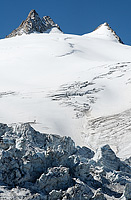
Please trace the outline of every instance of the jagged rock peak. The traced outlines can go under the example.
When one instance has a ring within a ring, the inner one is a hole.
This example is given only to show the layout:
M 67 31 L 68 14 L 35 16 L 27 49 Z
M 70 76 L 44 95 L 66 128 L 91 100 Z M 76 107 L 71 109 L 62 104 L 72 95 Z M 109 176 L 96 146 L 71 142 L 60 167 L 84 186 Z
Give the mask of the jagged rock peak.
M 120 37 L 117 35 L 115 31 L 111 28 L 107 22 L 106 22 L 102 24 L 97 27 L 94 31 L 97 31 L 102 28 L 106 28 L 107 30 L 111 31 L 111 32 L 118 41 L 119 42 L 123 44 L 124 44 Z
M 27 16 L 31 18 L 36 16 L 37 15 L 38 17 L 38 13 L 33 9 L 32 9 L 29 14 L 29 15 Z
M 8 38 L 13 37 L 18 35 L 34 33 L 35 32 L 41 33 L 48 32 L 50 32 L 48 31 L 55 27 L 61 31 L 60 27 L 48 16 L 44 16 L 43 18 L 40 18 L 37 12 L 33 9 L 34 10 L 31 10 L 26 19 L 27 20 L 22 21 L 22 22 L 18 28 L 14 30 L 7 36 L 5 37 Z

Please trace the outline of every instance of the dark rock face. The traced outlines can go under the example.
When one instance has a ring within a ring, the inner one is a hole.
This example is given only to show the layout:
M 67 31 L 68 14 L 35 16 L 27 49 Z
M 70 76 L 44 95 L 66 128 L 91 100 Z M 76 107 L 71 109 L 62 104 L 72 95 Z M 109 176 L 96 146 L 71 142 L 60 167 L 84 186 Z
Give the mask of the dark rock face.
M 18 28 L 14 30 L 7 36 L 5 37 L 8 38 L 13 37 L 18 35 L 34 33 L 34 32 L 43 33 L 54 27 L 58 28 L 60 31 L 60 27 L 56 24 L 54 22 L 49 16 L 46 16 L 41 19 L 38 14 L 35 10 L 31 10 L 26 20 L 22 22 Z
M 42 200 L 74 200 L 78 199 L 85 200 L 93 200 L 120 199 L 122 200 L 131 199 L 131 168 L 129 160 L 121 161 L 112 150 L 109 145 L 106 145 L 99 149 L 98 149 L 96 153 L 86 147 L 75 147 L 73 140 L 69 137 L 62 137 L 55 135 L 44 134 L 36 131 L 28 124 L 22 124 L 9 127 L 3 124 L 0 124 L 0 199 L 3 200 L 27 199 Z

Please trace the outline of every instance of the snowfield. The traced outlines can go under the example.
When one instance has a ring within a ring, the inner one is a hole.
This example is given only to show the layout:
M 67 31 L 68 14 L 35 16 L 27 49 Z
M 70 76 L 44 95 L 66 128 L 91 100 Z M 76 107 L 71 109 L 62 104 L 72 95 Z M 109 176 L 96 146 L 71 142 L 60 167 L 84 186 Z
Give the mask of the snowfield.
M 71 136 L 77 145 L 86 145 L 94 150 L 102 145 L 109 144 L 119 157 L 124 158 L 131 156 L 131 118 L 131 53 L 131 47 L 123 44 L 119 43 L 115 36 L 104 25 L 97 30 L 91 33 L 80 36 L 62 33 L 55 28 L 49 33 L 24 35 L 0 40 L 0 70 L 1 74 L 0 83 L 0 122 L 9 124 L 29 122 L 35 129 L 44 133 L 50 133 Z

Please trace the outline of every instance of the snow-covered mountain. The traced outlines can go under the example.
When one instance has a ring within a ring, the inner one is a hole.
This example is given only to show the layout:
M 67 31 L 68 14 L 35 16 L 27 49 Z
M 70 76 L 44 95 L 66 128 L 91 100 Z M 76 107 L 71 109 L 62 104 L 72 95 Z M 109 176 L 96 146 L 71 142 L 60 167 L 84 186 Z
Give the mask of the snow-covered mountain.
M 39 33 L 50 32 L 52 29 L 53 28 L 57 29 L 58 33 L 59 32 L 61 31 L 60 27 L 56 24 L 54 22 L 49 16 L 45 16 L 41 19 L 38 14 L 35 10 L 31 10 L 26 20 L 22 22 L 18 28 L 14 30 L 7 36 L 6 37 L 8 38 L 13 37 L 18 35 L 34 33 L 35 32 Z
M 105 40 L 110 40 L 122 43 L 123 45 L 123 41 L 121 39 L 116 33 L 109 25 L 106 21 L 104 24 L 102 24 L 99 26 L 91 33 L 89 34 L 88 32 L 88 37 L 90 34 L 90 37 L 98 38 L 107 39 Z
M 125 158 L 131 156 L 131 122 L 130 118 L 131 110 L 131 47 L 123 44 L 120 39 L 107 23 L 105 23 L 91 33 L 86 34 L 81 36 L 68 34 L 63 34 L 58 27 L 49 17 L 39 18 L 38 14 L 33 10 L 22 24 L 8 36 L 8 38 L 0 40 L 0 68 L 1 72 L 0 87 L 0 122 L 9 124 L 16 123 L 30 122 L 35 129 L 45 133 L 50 133 L 71 136 L 78 145 L 85 145 L 94 150 L 102 145 L 109 144 L 118 156 Z M 51 29 L 48 34 L 44 32 Z

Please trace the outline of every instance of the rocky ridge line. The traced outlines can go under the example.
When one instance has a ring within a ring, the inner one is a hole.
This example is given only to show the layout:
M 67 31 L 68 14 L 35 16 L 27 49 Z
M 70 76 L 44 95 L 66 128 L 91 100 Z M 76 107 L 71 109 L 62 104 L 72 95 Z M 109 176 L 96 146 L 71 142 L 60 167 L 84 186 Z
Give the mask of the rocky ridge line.
M 42 33 L 46 32 L 55 27 L 59 29 L 61 31 L 60 27 L 56 24 L 55 23 L 49 16 L 45 16 L 42 18 L 40 18 L 38 14 L 35 10 L 31 10 L 26 20 L 22 22 L 18 28 L 14 30 L 7 36 L 5 37 L 8 38 L 13 37 L 19 35 L 19 36 L 23 34 L 28 34 L 36 32 L 38 33 Z
M 10 127 L 5 124 L 0 124 L 0 199 L 3 200 L 32 200 L 74 200 L 78 199 L 85 200 L 110 200 L 112 199 L 131 200 L 131 158 L 124 161 L 121 161 L 112 150 L 108 144 L 98 149 L 95 154 L 90 148 L 76 146 L 71 137 L 61 137 L 57 135 L 45 134 L 36 131 L 27 123 L 25 124 L 18 124 Z

